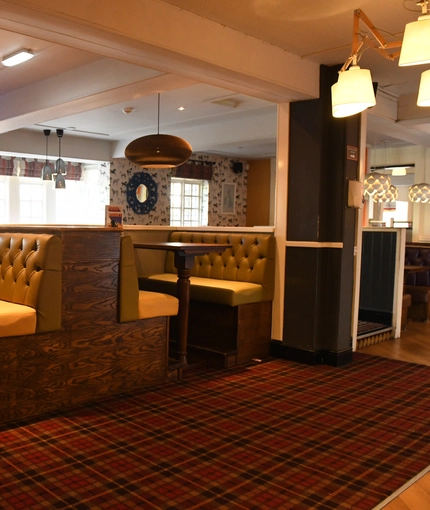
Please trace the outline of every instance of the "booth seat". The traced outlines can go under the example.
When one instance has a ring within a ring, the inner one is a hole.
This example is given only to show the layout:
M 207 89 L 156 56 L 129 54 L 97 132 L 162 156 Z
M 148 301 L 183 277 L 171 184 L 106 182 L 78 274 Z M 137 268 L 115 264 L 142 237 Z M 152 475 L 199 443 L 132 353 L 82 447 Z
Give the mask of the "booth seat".
M 57 236 L 46 234 L 6 233 L 0 233 L 0 337 L 18 336 L 59 330 L 61 326 L 61 278 L 62 264 L 61 239 Z
M 430 246 L 407 245 L 405 249 L 405 268 L 404 293 L 411 295 L 411 304 L 408 309 L 408 319 L 414 321 L 419 321 L 424 322 L 429 320 L 430 316 Z M 408 271 L 408 266 L 422 266 L 422 270 L 418 270 Z
M 119 322 L 126 322 L 157 317 L 177 315 L 178 311 L 179 303 L 177 298 L 165 293 L 153 292 L 149 291 L 139 290 L 138 275 L 135 263 L 135 255 L 133 246 L 133 242 L 130 236 L 121 237 L 120 253 L 119 288 Z
M 26 234 L 0 233 L 1 265 L 0 290 L 0 303 L 8 319 L 1 318 L 1 327 L 5 328 L 0 339 L 0 424 L 39 415 L 160 384 L 178 379 L 179 370 L 175 364 L 169 364 L 168 352 L 169 334 L 169 319 L 178 312 L 178 300 L 173 296 L 139 291 L 137 273 L 134 263 L 134 251 L 130 238 L 123 238 L 121 229 L 97 227 L 46 227 L 53 235 L 40 232 L 41 227 L 26 226 Z M 32 316 L 31 326 L 18 314 L 22 308 Z M 9 316 L 9 311 L 15 309 L 12 320 Z M 22 319 L 22 323 L 13 328 Z
M 190 350 L 204 355 L 213 362 L 217 360 L 224 366 L 230 366 L 269 356 L 271 333 L 271 314 L 274 289 L 275 239 L 272 235 L 186 232 L 176 232 L 170 233 L 169 242 L 186 242 L 231 244 L 232 248 L 196 257 L 190 278 L 190 304 L 188 334 L 188 345 Z M 174 263 L 174 253 L 167 252 L 164 273 L 146 275 L 138 279 L 140 290 L 150 290 L 177 296 L 177 273 Z M 176 333 L 178 325 L 176 320 L 172 320 L 172 332 Z

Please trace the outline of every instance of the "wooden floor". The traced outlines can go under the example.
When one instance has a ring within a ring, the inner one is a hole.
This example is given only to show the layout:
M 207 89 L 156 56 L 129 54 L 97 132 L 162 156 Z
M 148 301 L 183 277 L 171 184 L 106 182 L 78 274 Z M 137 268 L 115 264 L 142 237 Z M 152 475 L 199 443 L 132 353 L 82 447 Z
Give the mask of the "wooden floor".
M 430 365 L 430 322 L 424 323 L 412 322 L 408 322 L 405 331 L 403 331 L 399 339 L 392 339 L 360 349 L 359 352 L 405 361 L 421 364 Z M 386 504 L 378 505 L 376 509 L 393 510 L 421 510 L 430 509 L 430 473 L 427 473 L 394 499 Z

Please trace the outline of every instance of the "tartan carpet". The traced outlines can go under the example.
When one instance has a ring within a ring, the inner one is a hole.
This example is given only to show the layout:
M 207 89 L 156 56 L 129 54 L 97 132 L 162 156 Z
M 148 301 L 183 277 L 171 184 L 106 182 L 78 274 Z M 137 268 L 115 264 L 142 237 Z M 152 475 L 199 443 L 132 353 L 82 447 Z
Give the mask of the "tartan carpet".
M 0 509 L 163 509 L 167 510 L 198 509 L 276 510 L 281 509 L 371 509 L 430 464 L 430 367 L 412 364 L 355 353 L 353 362 L 345 367 L 310 366 L 279 359 L 223 370 L 189 370 L 184 380 L 29 420 L 0 427 Z

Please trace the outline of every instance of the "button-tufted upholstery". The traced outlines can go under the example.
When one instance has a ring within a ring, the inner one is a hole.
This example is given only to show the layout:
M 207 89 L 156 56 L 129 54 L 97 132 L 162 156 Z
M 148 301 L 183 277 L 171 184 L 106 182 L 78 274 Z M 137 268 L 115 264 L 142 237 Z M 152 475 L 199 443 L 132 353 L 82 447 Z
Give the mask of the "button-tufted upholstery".
M 408 311 L 408 317 L 413 320 L 420 321 L 427 321 L 430 317 L 430 246 L 408 245 L 405 249 L 405 269 L 408 266 L 422 266 L 424 270 L 414 271 L 407 271 L 404 280 L 404 292 L 410 294 L 412 303 Z
M 270 235 L 204 233 L 194 232 L 174 232 L 170 234 L 169 241 L 178 242 L 212 243 L 231 244 L 232 248 L 195 257 L 195 264 L 191 270 L 190 287 L 190 299 L 234 306 L 272 300 L 274 291 L 275 238 Z M 175 294 L 176 290 L 177 273 L 174 263 L 174 255 L 171 251 L 167 253 L 165 268 L 165 273 L 152 275 L 147 278 L 140 278 L 140 288 Z
M 62 265 L 61 238 L 46 234 L 6 233 L 0 233 L 0 336 L 12 336 L 53 331 L 61 328 L 61 273 Z
M 411 246 L 407 246 L 405 250 L 405 266 L 411 265 L 416 266 L 430 266 L 430 247 L 421 247 L 419 246 L 415 247 Z

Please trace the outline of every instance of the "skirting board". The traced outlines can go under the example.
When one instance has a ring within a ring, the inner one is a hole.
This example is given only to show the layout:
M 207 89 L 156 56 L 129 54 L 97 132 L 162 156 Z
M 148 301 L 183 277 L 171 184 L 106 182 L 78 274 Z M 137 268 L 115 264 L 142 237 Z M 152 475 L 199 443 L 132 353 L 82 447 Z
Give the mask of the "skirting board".
M 352 349 L 340 352 L 334 352 L 326 350 L 316 351 L 309 351 L 287 346 L 280 341 L 272 340 L 271 345 L 271 356 L 290 360 L 310 365 L 314 365 L 325 364 L 331 366 L 337 367 L 346 365 L 352 361 L 353 353 Z

